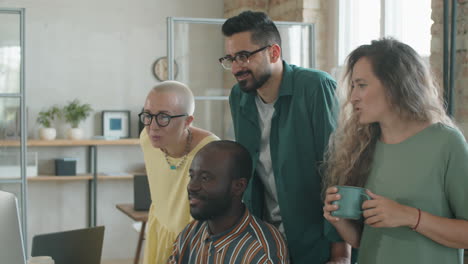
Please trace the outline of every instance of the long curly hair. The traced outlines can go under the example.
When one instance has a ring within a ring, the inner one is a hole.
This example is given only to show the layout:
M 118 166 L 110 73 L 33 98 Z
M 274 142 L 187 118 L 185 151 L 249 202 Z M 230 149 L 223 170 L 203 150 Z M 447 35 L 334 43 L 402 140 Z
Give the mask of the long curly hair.
M 359 124 L 357 115 L 353 110 L 351 102 L 352 81 L 353 69 L 358 60 L 365 57 L 371 62 L 373 72 L 382 84 L 387 94 L 388 101 L 392 108 L 402 119 L 410 121 L 420 121 L 439 122 L 454 127 L 454 123 L 446 113 L 442 98 L 439 94 L 439 88 L 433 79 L 428 65 L 411 47 L 392 38 L 384 38 L 372 41 L 370 45 L 363 45 L 351 52 L 347 59 L 346 70 L 343 80 L 344 88 L 341 92 L 344 100 L 341 105 L 341 109 L 337 128 L 330 138 L 329 146 L 325 155 L 324 170 L 324 192 L 329 186 L 340 185 L 346 185 L 362 187 L 365 185 L 372 166 L 372 161 L 376 143 L 381 134 L 379 123 Z

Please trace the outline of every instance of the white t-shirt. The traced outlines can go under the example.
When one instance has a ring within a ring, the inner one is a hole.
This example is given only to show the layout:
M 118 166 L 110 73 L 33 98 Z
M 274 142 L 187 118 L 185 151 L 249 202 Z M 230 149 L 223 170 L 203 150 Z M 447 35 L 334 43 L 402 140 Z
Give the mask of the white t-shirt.
M 271 122 L 273 114 L 275 110 L 274 105 L 276 101 L 266 104 L 257 94 L 256 99 L 256 104 L 259 115 L 259 124 L 261 131 L 261 137 L 259 153 L 259 161 L 256 170 L 262 181 L 264 186 L 265 192 L 264 191 L 265 207 L 264 216 L 266 221 L 274 225 L 283 235 L 285 238 L 285 234 L 278 202 L 278 197 L 272 164 L 270 149 L 270 140 Z

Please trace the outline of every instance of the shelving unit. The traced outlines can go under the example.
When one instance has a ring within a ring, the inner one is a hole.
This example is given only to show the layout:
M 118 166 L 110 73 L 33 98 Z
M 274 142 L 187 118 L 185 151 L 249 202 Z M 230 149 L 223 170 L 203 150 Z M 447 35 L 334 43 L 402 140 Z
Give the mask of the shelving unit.
M 65 176 L 43 175 L 39 175 L 41 176 L 27 178 L 28 183 L 29 182 L 51 181 L 72 181 L 87 180 L 91 180 L 93 179 L 93 175 L 87 175 Z M 129 175 L 117 176 L 99 175 L 97 176 L 97 180 L 125 180 L 132 179 L 134 175 L 132 174 L 127 174 Z
M 50 140 L 27 140 L 27 147 L 48 147 L 77 146 L 91 146 L 114 145 L 112 146 L 119 145 L 139 145 L 139 138 L 132 138 L 130 139 L 108 140 L 68 140 L 64 139 Z M 16 140 L 4 140 L 0 142 L 0 147 L 20 146 L 20 142 Z
M 42 175 L 34 177 L 28 177 L 25 179 L 29 182 L 46 181 L 88 181 L 88 193 L 89 197 L 88 212 L 88 226 L 96 226 L 97 210 L 97 183 L 101 180 L 108 180 L 131 179 L 133 174 L 119 176 L 103 175 L 98 174 L 97 169 L 97 146 L 114 146 L 137 145 L 139 144 L 139 138 L 132 138 L 130 139 L 108 140 L 68 140 L 64 139 L 52 140 L 28 140 L 26 144 L 29 147 L 76 147 L 83 146 L 88 148 L 88 152 L 87 173 L 82 175 L 72 176 L 62 176 Z M 20 142 L 16 140 L 4 140 L 0 142 L 0 147 L 20 147 Z

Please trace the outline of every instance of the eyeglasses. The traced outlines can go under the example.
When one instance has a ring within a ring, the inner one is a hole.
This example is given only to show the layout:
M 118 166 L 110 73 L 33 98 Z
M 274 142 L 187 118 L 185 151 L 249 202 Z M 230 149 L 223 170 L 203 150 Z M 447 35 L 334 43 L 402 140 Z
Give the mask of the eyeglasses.
M 150 126 L 152 122 L 153 118 L 154 118 L 159 127 L 164 127 L 168 126 L 172 118 L 182 117 L 183 116 L 187 116 L 187 114 L 177 115 L 173 115 L 173 116 L 163 113 L 159 113 L 155 115 L 145 112 L 141 112 L 143 113 L 138 114 L 140 121 L 146 126 Z
M 253 55 L 270 47 L 272 45 L 268 45 L 251 52 L 246 51 L 242 51 L 238 53 L 233 56 L 228 55 L 219 59 L 219 61 L 222 65 L 224 69 L 229 70 L 232 68 L 232 65 L 235 60 L 239 65 L 244 66 L 249 63 L 249 58 Z

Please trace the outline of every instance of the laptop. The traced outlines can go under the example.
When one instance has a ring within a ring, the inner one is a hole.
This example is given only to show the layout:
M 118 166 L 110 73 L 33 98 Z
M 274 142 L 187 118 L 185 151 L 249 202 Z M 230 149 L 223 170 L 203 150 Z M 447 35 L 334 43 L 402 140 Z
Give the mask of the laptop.
M 151 203 L 151 198 L 148 180 L 147 175 L 135 175 L 134 178 L 134 210 L 139 211 L 148 211 L 150 207 Z
M 104 234 L 104 226 L 97 227 L 94 227 L 61 232 L 52 233 L 37 235 L 33 237 L 32 245 L 31 256 L 51 256 L 54 260 L 56 264 L 100 264 Z
M 17 201 L 16 197 L 11 193 L 0 191 L 0 263 L 17 264 L 26 264 L 25 252 L 23 246 L 22 234 L 21 231 Z

